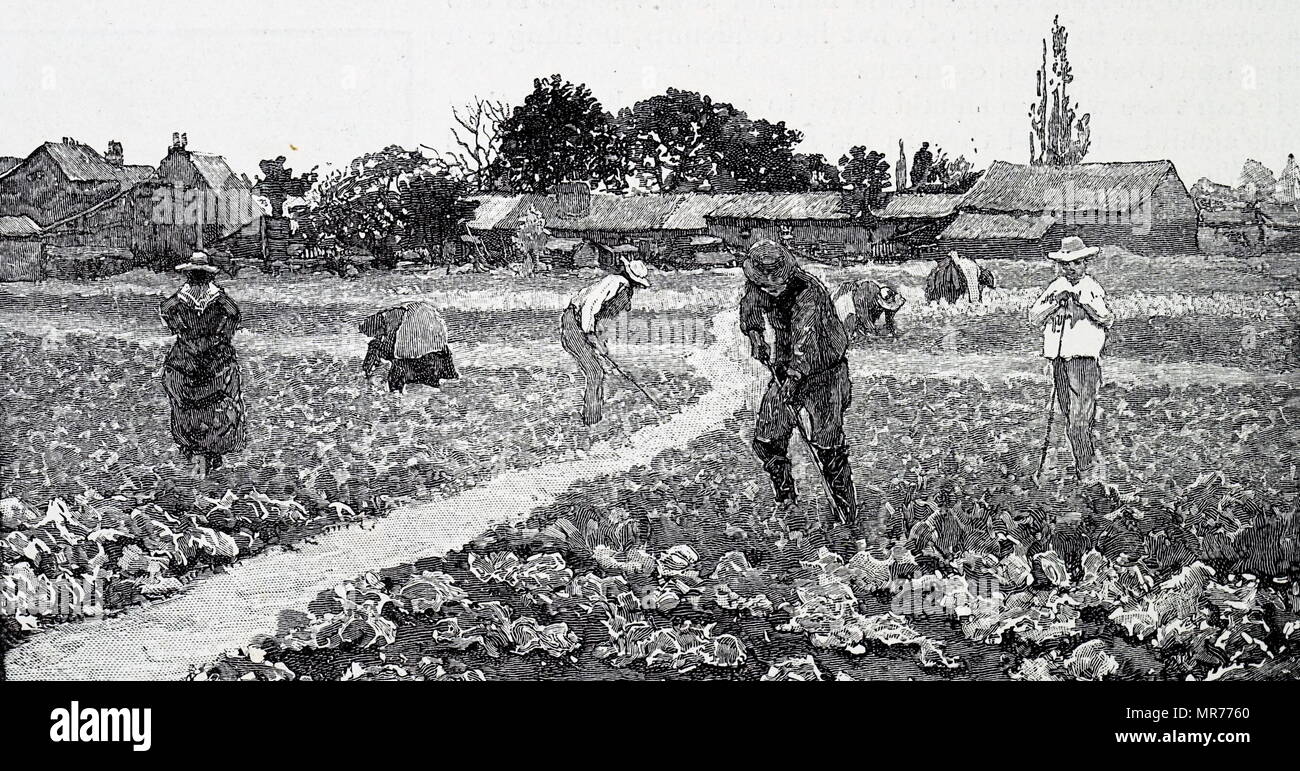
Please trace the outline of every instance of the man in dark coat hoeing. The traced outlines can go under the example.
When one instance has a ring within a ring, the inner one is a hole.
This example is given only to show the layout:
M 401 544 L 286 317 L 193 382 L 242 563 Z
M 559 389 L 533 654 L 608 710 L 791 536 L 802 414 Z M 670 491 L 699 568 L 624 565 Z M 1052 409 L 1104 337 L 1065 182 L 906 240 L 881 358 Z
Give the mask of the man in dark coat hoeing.
M 798 265 L 788 250 L 768 239 L 753 244 L 744 263 L 746 286 L 740 309 L 740 326 L 750 341 L 752 355 L 771 369 L 772 378 L 763 397 L 757 418 L 753 448 L 770 477 L 777 502 L 792 507 L 797 497 L 787 446 L 801 410 L 807 410 L 810 427 L 806 436 L 829 489 L 833 509 L 859 540 L 856 497 L 843 428 L 843 415 L 852 397 L 846 356 L 847 335 L 826 286 Z M 772 326 L 775 350 L 770 350 L 765 337 L 765 325 Z

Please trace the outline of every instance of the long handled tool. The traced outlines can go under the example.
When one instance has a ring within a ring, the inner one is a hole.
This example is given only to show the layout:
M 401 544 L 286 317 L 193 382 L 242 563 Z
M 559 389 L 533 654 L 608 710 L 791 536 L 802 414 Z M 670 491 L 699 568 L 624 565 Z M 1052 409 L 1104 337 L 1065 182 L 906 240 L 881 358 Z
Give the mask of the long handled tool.
M 792 421 L 801 437 L 817 471 L 833 515 L 842 523 L 846 525 L 850 521 L 840 509 L 813 445 L 808 437 L 798 413 L 785 401 L 781 399 L 781 404 L 786 413 L 788 419 Z M 764 363 L 774 381 L 780 385 L 781 381 L 769 361 Z
M 612 366 L 611 367 L 632 385 L 640 391 L 651 403 L 656 408 L 662 410 L 662 406 L 649 392 L 627 373 L 608 355 L 601 357 Z
M 1034 475 L 1035 482 L 1040 481 L 1045 465 L 1050 442 L 1051 432 L 1056 412 L 1055 402 L 1057 389 L 1055 373 L 1053 370 L 1052 377 L 1052 384 L 1047 405 L 1048 413 L 1048 421 L 1037 470 Z M 1068 319 L 1062 318 L 1060 334 L 1058 338 L 1057 351 L 1057 357 L 1059 358 L 1065 330 Z

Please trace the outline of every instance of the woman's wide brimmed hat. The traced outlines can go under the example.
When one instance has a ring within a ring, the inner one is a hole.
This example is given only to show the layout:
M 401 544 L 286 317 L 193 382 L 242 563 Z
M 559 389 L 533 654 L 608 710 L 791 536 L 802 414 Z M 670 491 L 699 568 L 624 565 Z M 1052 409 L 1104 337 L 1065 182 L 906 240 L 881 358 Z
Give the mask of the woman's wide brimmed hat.
M 648 267 L 641 261 L 622 258 L 622 269 L 625 276 L 631 281 L 643 287 L 649 287 L 648 274 Z
M 180 271 L 202 271 L 215 274 L 219 271 L 217 267 L 213 265 L 207 253 L 202 251 L 194 251 L 189 261 L 175 266 L 175 270 Z
M 770 240 L 763 240 L 753 245 L 749 250 L 748 255 L 743 264 L 743 272 L 748 279 L 761 287 L 774 288 L 784 287 L 793 273 L 795 266 L 794 259 L 788 250 Z
M 881 284 L 878 299 L 877 301 L 881 308 L 888 311 L 896 311 L 902 307 L 906 301 L 904 297 L 897 290 L 892 287 Z
M 1061 250 L 1049 253 L 1048 257 L 1053 261 L 1065 263 L 1072 262 L 1092 256 L 1098 253 L 1100 249 L 1096 247 L 1087 247 L 1082 239 L 1076 236 L 1070 236 L 1062 239 Z

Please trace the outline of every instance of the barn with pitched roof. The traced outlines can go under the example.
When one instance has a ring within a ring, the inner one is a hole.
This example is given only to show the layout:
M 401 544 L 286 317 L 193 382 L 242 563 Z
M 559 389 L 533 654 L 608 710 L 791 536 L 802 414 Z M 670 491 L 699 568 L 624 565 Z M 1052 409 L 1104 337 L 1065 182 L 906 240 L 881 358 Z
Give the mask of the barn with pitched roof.
M 959 203 L 956 217 L 939 235 L 939 246 L 973 257 L 994 258 L 1003 257 L 1036 258 L 1059 248 L 1062 237 L 1074 235 L 1094 246 L 1116 245 L 1134 253 L 1149 255 L 1196 253 L 1197 247 L 1198 212 L 1194 201 L 1171 161 L 1093 163 L 1068 166 L 1034 166 L 995 162 Z

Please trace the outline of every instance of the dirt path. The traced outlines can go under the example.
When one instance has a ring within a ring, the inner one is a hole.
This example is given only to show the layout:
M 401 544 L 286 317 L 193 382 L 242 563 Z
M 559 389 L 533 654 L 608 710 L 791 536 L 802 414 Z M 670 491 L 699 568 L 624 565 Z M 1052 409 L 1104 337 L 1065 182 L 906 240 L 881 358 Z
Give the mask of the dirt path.
M 364 527 L 332 532 L 292 551 L 273 549 L 245 560 L 225 572 L 196 581 L 183 592 L 157 604 L 129 610 L 113 618 L 54 627 L 8 653 L 5 664 L 9 679 L 94 680 L 127 679 L 159 680 L 183 678 L 190 664 L 208 660 L 226 649 L 243 645 L 256 634 L 275 630 L 281 609 L 303 609 L 319 592 L 366 571 L 439 555 L 458 547 L 493 523 L 518 518 L 551 501 L 574 482 L 622 472 L 648 462 L 664 451 L 686 445 L 690 440 L 721 423 L 743 404 L 750 380 L 734 310 L 713 317 L 718 341 L 689 355 L 688 361 L 712 386 L 699 400 L 665 422 L 636 432 L 625 448 L 596 445 L 584 458 L 501 475 L 468 491 L 443 499 L 402 508 Z

